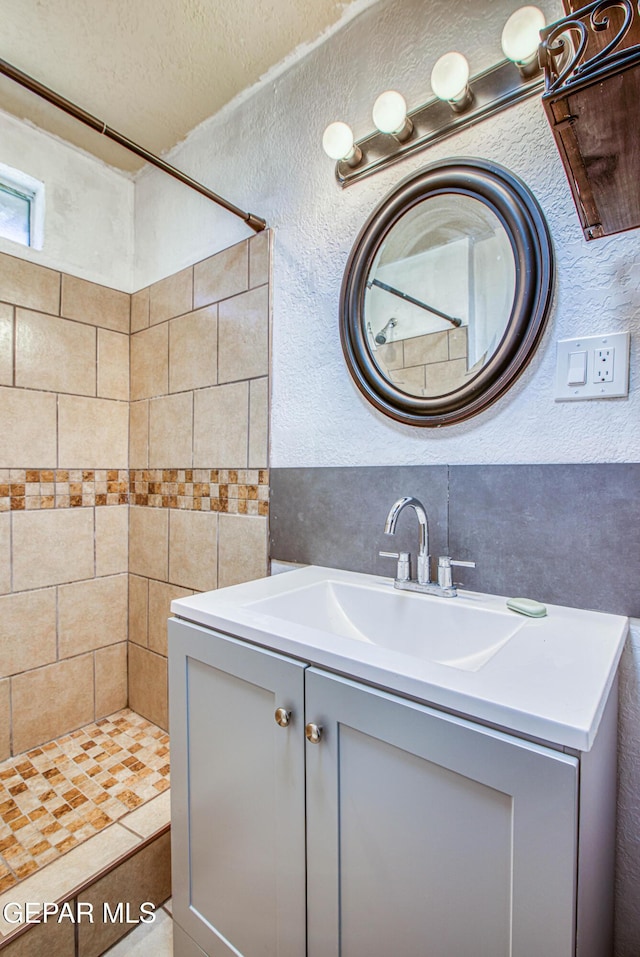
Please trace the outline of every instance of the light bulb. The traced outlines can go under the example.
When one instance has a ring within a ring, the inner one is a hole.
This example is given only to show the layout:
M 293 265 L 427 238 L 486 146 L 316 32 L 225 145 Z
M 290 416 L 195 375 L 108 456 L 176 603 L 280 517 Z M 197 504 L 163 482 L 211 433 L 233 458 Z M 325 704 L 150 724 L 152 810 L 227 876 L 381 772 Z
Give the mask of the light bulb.
M 409 138 L 413 130 L 413 124 L 407 117 L 406 101 L 401 94 L 392 90 L 388 90 L 379 95 L 374 104 L 372 114 L 374 124 L 380 132 L 393 135 L 401 142 Z
M 465 57 L 457 52 L 449 52 L 439 58 L 433 68 L 431 75 L 431 86 L 435 94 L 439 99 L 449 102 L 454 111 L 459 112 L 467 108 L 471 101 L 471 94 L 468 87 L 469 71 L 469 66 Z
M 345 122 L 337 121 L 328 125 L 324 131 L 322 143 L 324 150 L 329 157 L 337 161 L 342 161 L 351 166 L 357 166 L 363 156 L 360 149 L 354 145 L 354 137 L 351 129 Z
M 537 55 L 540 42 L 539 32 L 545 25 L 545 16 L 541 10 L 534 6 L 525 6 L 515 11 L 508 19 L 504 27 L 501 40 L 503 52 L 506 57 L 514 62 L 522 74 L 526 76 L 539 71 Z

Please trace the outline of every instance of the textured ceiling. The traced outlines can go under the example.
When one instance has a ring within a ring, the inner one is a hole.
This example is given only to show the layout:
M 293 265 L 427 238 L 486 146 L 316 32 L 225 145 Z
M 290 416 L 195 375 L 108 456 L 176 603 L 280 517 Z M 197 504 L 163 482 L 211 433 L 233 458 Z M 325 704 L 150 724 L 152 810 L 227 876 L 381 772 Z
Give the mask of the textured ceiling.
M 166 152 L 202 121 L 213 114 L 303 44 L 313 42 L 326 29 L 337 22 L 355 0 L 103 0 L 0 0 L 0 57 L 72 101 L 139 144 L 156 153 Z M 0 109 L 30 121 L 122 169 L 135 172 L 143 163 L 134 155 L 87 128 L 4 76 L 0 76 Z

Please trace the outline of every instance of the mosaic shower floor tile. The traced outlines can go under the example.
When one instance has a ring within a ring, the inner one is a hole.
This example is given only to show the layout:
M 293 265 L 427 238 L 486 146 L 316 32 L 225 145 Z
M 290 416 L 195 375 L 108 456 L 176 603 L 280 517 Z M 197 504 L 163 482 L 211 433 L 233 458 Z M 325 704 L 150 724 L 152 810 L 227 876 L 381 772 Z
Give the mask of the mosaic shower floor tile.
M 169 734 L 128 708 L 0 764 L 0 894 L 125 815 L 169 788 Z

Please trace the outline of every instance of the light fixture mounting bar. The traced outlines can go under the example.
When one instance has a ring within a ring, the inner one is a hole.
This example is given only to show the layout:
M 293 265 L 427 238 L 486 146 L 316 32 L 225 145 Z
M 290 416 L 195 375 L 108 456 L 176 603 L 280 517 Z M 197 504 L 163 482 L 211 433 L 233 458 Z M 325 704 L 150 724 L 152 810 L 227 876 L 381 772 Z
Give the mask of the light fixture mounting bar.
M 541 72 L 530 78 L 523 78 L 510 60 L 505 60 L 473 77 L 468 84 L 473 98 L 470 108 L 459 114 L 453 114 L 448 103 L 435 98 L 407 114 L 414 126 L 414 136 L 402 143 L 391 135 L 376 131 L 355 143 L 363 153 L 363 161 L 355 168 L 351 168 L 345 161 L 337 161 L 335 173 L 338 183 L 344 188 L 363 178 L 381 170 L 416 152 L 443 140 L 464 129 L 500 112 L 508 107 L 542 92 L 544 85 L 544 80 Z

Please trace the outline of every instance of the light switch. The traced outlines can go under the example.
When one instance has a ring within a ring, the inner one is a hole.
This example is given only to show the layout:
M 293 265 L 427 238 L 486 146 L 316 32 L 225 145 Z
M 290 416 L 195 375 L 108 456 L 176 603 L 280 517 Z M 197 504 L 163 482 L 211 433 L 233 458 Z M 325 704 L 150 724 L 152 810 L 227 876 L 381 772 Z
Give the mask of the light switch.
M 584 385 L 586 381 L 587 369 L 587 355 L 586 351 L 578 351 L 569 354 L 569 366 L 567 384 L 571 386 L 575 386 Z

